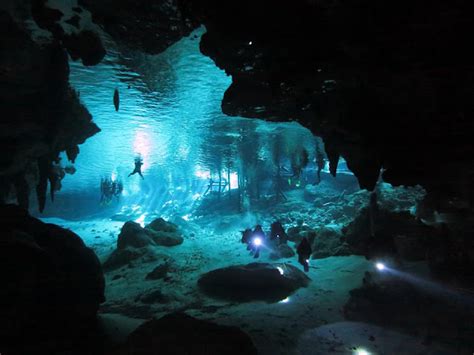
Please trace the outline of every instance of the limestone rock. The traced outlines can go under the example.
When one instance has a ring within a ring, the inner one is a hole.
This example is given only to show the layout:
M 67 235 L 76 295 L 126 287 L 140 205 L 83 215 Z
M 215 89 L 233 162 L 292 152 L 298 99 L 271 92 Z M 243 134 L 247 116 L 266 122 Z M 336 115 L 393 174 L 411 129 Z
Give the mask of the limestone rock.
M 136 222 L 128 221 L 123 225 L 117 241 L 117 249 L 123 249 L 129 247 L 139 248 L 154 244 L 153 240 L 150 238 L 149 233 Z
M 146 226 L 147 229 L 152 229 L 153 231 L 160 232 L 158 231 L 173 233 L 178 231 L 178 226 L 173 223 L 165 221 L 163 218 L 158 218 L 154 220 L 151 223 Z
M 146 275 L 146 280 L 154 280 L 161 279 L 166 277 L 170 267 L 169 263 L 167 261 L 160 264 L 154 268 L 151 272 Z
M 105 300 L 104 294 L 105 282 L 100 263 L 94 252 L 84 244 L 80 237 L 71 231 L 52 224 L 46 224 L 35 218 L 29 216 L 27 212 L 17 206 L 0 206 L 0 223 L 2 227 L 0 238 L 0 258 L 2 265 L 0 272 L 2 283 L 0 294 L 0 343 L 5 353 L 11 353 L 7 350 L 10 346 L 19 351 L 14 353 L 56 353 L 65 344 L 72 343 L 82 336 L 86 337 L 87 329 L 93 330 L 99 305 Z M 81 346 L 79 341 L 75 347 Z
M 181 313 L 175 313 L 166 315 L 159 319 L 155 319 L 145 322 L 129 335 L 126 345 L 120 350 L 115 353 L 119 355 L 125 354 L 130 355 L 152 354 L 169 355 L 183 355 L 187 354 L 198 355 L 256 355 L 257 351 L 249 336 L 236 327 L 218 325 L 214 323 L 197 319 Z
M 324 258 L 332 256 L 337 256 L 350 255 L 350 250 L 349 246 L 345 242 L 343 236 L 340 230 L 330 227 L 325 227 L 318 229 L 315 237 L 312 242 L 312 251 L 313 249 L 312 258 Z
M 292 265 L 286 264 L 251 263 L 252 264 L 234 266 L 213 270 L 201 276 L 198 281 L 198 285 L 202 291 L 212 297 L 232 300 L 244 302 L 259 300 L 274 302 L 284 299 L 301 287 L 306 287 L 310 280 L 304 273 Z M 281 270 L 277 269 L 278 266 Z
M 157 245 L 166 246 L 175 246 L 183 243 L 184 239 L 179 231 L 178 226 L 170 222 L 165 221 L 163 218 L 157 218 L 145 227 L 145 229 L 150 237 Z
M 169 302 L 169 298 L 160 291 L 162 290 L 154 290 L 147 292 L 144 294 L 138 296 L 135 300 L 135 301 L 139 301 L 146 304 L 156 304 L 154 303 L 164 304 Z

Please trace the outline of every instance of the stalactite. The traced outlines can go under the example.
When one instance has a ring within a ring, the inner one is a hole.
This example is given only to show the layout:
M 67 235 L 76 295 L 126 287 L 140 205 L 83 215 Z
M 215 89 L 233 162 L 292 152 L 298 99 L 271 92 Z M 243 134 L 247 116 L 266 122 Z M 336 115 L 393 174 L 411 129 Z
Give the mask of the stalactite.
M 74 163 L 80 151 L 78 146 L 76 145 L 72 147 L 67 149 L 66 151 L 67 159 L 73 163 Z
M 336 150 L 329 148 L 329 146 L 326 146 L 326 152 L 329 162 L 329 170 L 332 176 L 336 176 L 340 155 Z
M 38 161 L 39 175 L 39 181 L 36 187 L 36 192 L 38 201 L 39 211 L 43 212 L 45 206 L 48 180 L 49 171 L 50 167 L 50 163 L 48 159 L 44 158 L 40 158 Z

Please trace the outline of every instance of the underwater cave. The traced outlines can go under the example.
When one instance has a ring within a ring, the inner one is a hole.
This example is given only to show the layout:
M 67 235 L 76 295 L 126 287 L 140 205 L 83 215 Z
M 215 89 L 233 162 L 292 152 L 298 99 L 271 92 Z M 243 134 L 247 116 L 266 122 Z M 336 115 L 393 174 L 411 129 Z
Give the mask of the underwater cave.
M 282 1 L 149 0 L 5 0 L 0 3 L 0 223 L 0 355 L 33 354 L 69 355 L 220 354 L 472 354 L 474 350 L 474 83 L 474 58 L 467 45 L 474 27 L 465 2 L 444 3 L 304 0 Z

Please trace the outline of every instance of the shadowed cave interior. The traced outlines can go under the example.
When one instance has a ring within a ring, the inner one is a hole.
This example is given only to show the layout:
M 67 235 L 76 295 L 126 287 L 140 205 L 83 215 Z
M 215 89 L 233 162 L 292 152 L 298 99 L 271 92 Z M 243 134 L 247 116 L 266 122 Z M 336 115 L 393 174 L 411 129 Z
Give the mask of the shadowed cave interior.
M 474 350 L 474 149 L 473 145 L 474 61 L 467 45 L 473 28 L 466 2 L 350 1 L 305 0 L 279 1 L 156 0 L 137 2 L 130 0 L 5 0 L 0 3 L 0 152 L 0 276 L 0 354 L 134 354 L 471 354 Z

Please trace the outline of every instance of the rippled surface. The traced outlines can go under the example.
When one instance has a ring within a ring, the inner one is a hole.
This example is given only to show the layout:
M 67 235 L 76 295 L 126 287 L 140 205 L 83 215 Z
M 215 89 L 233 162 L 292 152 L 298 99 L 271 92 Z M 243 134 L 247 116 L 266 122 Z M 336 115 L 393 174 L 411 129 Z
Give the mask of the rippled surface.
M 296 124 L 278 124 L 226 116 L 221 111 L 221 98 L 232 80 L 210 60 L 199 52 L 199 36 L 205 31 L 201 29 L 172 46 L 165 52 L 156 56 L 119 52 L 112 42 L 107 43 L 108 55 L 101 64 L 93 67 L 85 67 L 80 63 L 71 63 L 71 83 L 80 93 L 81 99 L 93 116 L 94 120 L 102 131 L 80 146 L 81 151 L 76 163 L 77 173 L 64 179 L 63 191 L 80 191 L 98 187 L 101 176 L 117 176 L 127 182 L 126 189 L 133 190 L 133 184 L 140 180 L 137 175 L 127 178 L 128 173 L 132 171 L 134 158 L 137 154 L 141 154 L 144 161 L 143 172 L 146 180 L 150 178 L 165 179 L 169 182 L 200 174 L 204 171 L 217 171 L 219 167 L 230 165 L 236 171 L 242 161 L 242 155 L 254 150 L 260 159 L 271 159 L 272 138 L 277 134 L 285 136 L 287 141 L 296 141 L 309 146 L 308 151 L 312 152 L 313 138 L 309 131 Z M 113 95 L 115 87 L 120 91 L 120 110 L 116 112 L 113 103 Z

